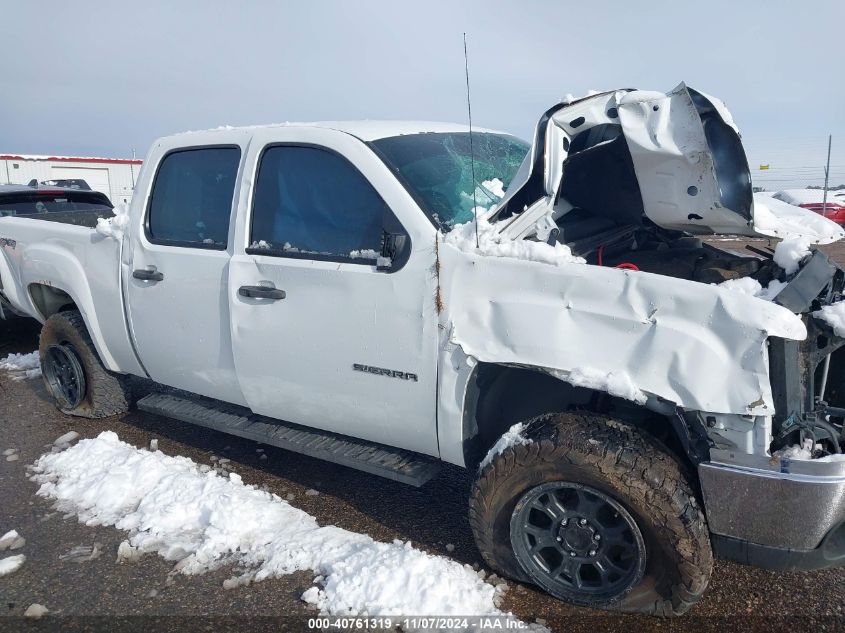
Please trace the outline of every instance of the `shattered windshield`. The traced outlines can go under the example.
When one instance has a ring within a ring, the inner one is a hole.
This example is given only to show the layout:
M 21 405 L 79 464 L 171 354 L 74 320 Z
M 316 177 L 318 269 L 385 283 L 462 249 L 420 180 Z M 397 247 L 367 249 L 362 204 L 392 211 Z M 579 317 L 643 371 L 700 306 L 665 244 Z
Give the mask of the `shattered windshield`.
M 473 205 L 488 209 L 502 197 L 530 148 L 524 141 L 508 135 L 488 133 L 472 133 L 472 154 L 469 132 L 457 133 L 423 133 L 384 138 L 371 143 L 421 203 L 424 209 L 440 228 L 447 231 L 457 224 L 465 223 L 473 218 Z M 475 182 L 473 182 L 472 156 L 474 159 Z

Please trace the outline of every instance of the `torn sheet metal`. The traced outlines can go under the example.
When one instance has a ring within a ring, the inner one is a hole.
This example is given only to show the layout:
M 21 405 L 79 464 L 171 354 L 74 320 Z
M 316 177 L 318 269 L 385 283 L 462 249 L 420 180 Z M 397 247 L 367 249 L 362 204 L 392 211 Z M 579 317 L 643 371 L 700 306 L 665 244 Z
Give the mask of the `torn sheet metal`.
M 719 413 L 771 415 L 774 409 L 769 377 L 766 339 L 769 335 L 802 341 L 807 335 L 802 319 L 784 308 L 750 296 L 713 286 L 654 274 L 573 263 L 558 266 L 504 257 L 473 256 L 444 243 L 440 249 L 441 265 L 440 279 L 446 301 L 443 317 L 451 331 L 450 339 L 468 355 L 487 362 L 532 366 L 566 374 L 589 368 L 590 372 L 624 373 L 637 389 L 688 409 Z
M 769 204 L 753 198 L 750 171 L 738 131 L 724 102 L 681 84 L 669 92 L 622 90 L 600 93 L 555 106 L 544 114 L 537 126 L 532 150 L 514 179 L 492 220 L 503 220 L 500 231 L 512 240 L 532 235 L 537 222 L 548 216 L 558 219 L 574 208 L 582 208 L 613 219 L 620 224 L 639 224 L 645 218 L 664 228 L 701 235 L 722 234 L 773 237 L 807 236 L 813 243 L 828 243 L 842 238 L 845 233 L 833 221 L 800 207 Z M 600 168 L 592 171 L 590 181 L 581 183 L 586 171 L 578 168 L 602 152 L 606 153 Z M 591 191 L 590 200 L 579 199 L 579 191 Z

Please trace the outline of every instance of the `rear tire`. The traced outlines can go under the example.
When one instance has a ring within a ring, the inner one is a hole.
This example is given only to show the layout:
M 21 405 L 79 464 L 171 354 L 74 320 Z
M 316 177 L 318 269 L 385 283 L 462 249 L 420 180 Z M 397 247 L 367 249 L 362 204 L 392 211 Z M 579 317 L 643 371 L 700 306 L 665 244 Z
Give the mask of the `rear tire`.
M 713 561 L 706 521 L 679 463 L 654 439 L 625 424 L 590 412 L 545 415 L 525 423 L 522 436 L 531 442 L 509 446 L 481 470 L 470 501 L 470 522 L 480 551 L 487 564 L 508 577 L 537 584 L 560 600 L 594 608 L 668 616 L 684 614 L 702 596 L 709 582 Z
M 90 418 L 102 418 L 126 412 L 132 399 L 126 377 L 108 371 L 101 362 L 79 311 L 74 310 L 57 313 L 49 317 L 42 327 L 39 346 L 39 353 L 45 386 L 54 399 L 58 408 L 65 414 Z

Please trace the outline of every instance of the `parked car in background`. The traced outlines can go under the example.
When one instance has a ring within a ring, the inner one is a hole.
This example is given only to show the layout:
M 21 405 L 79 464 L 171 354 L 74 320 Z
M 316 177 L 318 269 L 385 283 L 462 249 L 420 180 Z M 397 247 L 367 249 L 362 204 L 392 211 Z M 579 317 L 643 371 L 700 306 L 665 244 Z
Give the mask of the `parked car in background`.
M 824 216 L 841 225 L 845 225 L 845 191 L 839 190 L 828 191 L 825 203 L 824 191 L 820 189 L 788 189 L 776 192 L 773 197 L 784 202 L 807 209 Z
M 26 185 L 0 185 L 0 217 L 23 217 L 43 219 L 49 221 L 88 227 L 96 226 L 98 218 L 113 217 L 113 205 L 105 194 L 95 191 L 55 186 L 45 187 Z M 22 314 L 9 305 L 0 292 L 0 320 Z
M 22 217 L 39 216 L 43 219 L 65 223 L 91 227 L 96 226 L 97 218 L 113 216 L 113 205 L 106 195 L 100 192 L 59 186 L 0 185 L 0 217 Z
M 57 187 L 86 190 L 91 190 L 91 188 L 87 182 L 83 179 L 50 179 L 52 180 L 41 181 L 40 184 Z M 37 187 L 40 183 L 35 178 L 27 184 L 32 187 Z

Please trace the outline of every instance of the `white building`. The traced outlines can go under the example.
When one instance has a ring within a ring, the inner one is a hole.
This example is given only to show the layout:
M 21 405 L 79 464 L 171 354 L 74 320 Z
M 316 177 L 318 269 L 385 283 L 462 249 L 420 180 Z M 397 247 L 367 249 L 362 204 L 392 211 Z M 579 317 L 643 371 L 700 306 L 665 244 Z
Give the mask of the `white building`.
M 142 162 L 138 159 L 28 155 L 0 154 L 0 182 L 11 184 L 27 184 L 34 179 L 38 182 L 59 179 L 84 179 L 92 189 L 106 194 L 114 204 L 130 201 Z

